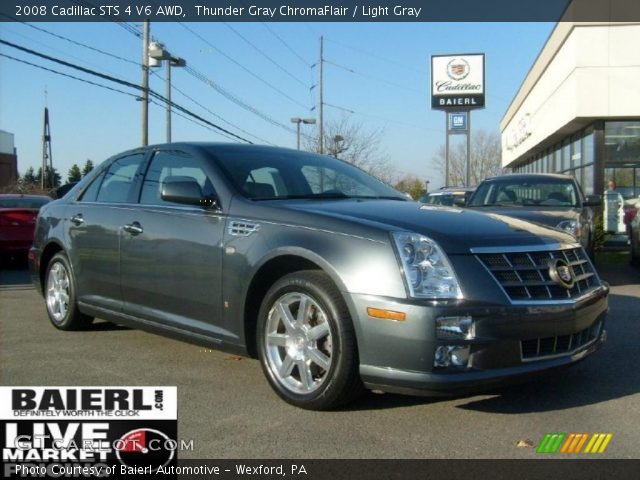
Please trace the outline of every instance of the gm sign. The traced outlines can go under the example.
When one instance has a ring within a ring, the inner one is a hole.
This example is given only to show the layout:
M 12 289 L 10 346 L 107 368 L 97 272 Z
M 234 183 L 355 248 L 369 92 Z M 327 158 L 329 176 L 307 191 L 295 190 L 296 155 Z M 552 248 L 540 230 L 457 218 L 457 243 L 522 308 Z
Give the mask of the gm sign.
M 459 55 L 435 55 L 431 57 L 431 88 L 432 108 L 444 110 L 483 108 L 485 104 L 485 76 L 484 72 L 485 62 L 485 54 L 463 54 Z

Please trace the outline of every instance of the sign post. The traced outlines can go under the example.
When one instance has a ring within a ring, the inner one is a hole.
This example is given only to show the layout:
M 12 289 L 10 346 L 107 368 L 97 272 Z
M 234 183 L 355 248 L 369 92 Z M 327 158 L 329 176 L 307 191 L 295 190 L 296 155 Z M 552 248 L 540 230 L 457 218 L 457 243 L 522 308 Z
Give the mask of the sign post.
M 466 155 L 466 186 L 470 186 L 471 180 L 471 139 L 471 110 L 485 107 L 485 55 L 481 53 L 475 54 L 443 55 L 432 55 L 431 60 L 431 109 L 446 111 L 445 173 L 445 185 L 449 186 L 449 134 L 465 134 L 467 142 Z

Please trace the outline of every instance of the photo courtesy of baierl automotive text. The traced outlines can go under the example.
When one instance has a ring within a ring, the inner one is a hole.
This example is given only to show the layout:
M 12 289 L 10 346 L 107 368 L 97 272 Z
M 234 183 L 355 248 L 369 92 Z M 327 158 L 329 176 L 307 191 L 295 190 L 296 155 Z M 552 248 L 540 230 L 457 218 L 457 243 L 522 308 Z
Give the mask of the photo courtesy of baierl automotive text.
M 5 478 L 244 478 L 248 476 L 304 478 L 430 478 L 446 470 L 456 479 L 472 472 L 493 478 L 626 478 L 640 467 L 640 432 L 632 415 L 640 398 L 640 373 L 630 366 L 640 342 L 640 214 L 640 4 L 618 0 L 554 0 L 517 4 L 507 0 L 377 2 L 196 0 L 17 0 L 0 6 L 0 470 Z

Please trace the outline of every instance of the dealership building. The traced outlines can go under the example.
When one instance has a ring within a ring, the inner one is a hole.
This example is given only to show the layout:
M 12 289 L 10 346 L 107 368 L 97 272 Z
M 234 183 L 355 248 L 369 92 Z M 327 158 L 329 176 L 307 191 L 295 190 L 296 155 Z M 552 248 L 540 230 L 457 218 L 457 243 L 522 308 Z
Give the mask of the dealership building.
M 617 189 L 625 198 L 638 197 L 640 193 L 640 22 L 617 23 L 607 22 L 558 22 L 527 75 L 501 121 L 502 153 L 502 165 L 514 172 L 554 172 L 574 175 L 586 194 L 603 193 L 609 180 L 617 182 Z

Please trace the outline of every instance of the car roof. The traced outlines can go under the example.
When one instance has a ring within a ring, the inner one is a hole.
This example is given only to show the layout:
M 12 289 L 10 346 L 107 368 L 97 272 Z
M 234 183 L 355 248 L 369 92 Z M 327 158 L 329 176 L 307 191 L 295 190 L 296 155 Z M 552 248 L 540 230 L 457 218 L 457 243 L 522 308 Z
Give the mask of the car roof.
M 52 200 L 52 198 L 46 195 L 28 194 L 0 194 L 0 198 L 18 198 L 45 199 Z
M 506 179 L 520 180 L 543 179 L 549 179 L 549 178 L 566 180 L 567 179 L 573 179 L 573 177 L 569 175 L 553 173 L 512 173 L 514 174 L 509 174 L 491 177 L 486 178 L 486 179 L 482 181 L 492 181 Z

